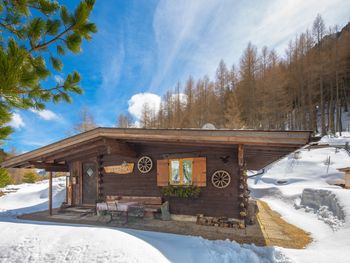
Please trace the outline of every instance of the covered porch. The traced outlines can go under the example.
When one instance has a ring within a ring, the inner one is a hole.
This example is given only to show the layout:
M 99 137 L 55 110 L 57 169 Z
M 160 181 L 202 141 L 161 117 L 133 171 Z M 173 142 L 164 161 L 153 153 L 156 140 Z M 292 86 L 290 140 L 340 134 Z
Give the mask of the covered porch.
M 155 218 L 149 217 L 141 219 L 137 218 L 133 218 L 126 223 L 122 221 L 116 221 L 108 222 L 108 217 L 99 216 L 91 212 L 91 209 L 86 208 L 68 209 L 53 209 L 52 215 L 48 215 L 47 211 L 38 212 L 22 215 L 18 217 L 19 219 L 39 221 L 44 221 L 53 223 L 85 225 L 96 226 L 105 228 L 132 229 L 146 231 L 150 231 L 182 235 L 199 236 L 206 239 L 213 240 L 233 240 L 242 244 L 254 244 L 258 246 L 277 246 L 286 248 L 301 249 L 305 248 L 312 240 L 310 234 L 295 226 L 288 223 L 284 220 L 264 202 L 258 201 L 259 211 L 257 215 L 258 223 L 254 225 L 248 225 L 245 229 L 235 228 L 224 228 L 197 224 L 194 218 L 185 217 L 176 218 L 170 221 L 165 221 Z
M 245 229 L 235 228 L 225 228 L 201 225 L 198 225 L 194 219 L 186 218 L 178 218 L 177 220 L 165 221 L 156 218 L 146 217 L 141 219 L 132 217 L 126 225 L 125 220 L 115 220 L 109 223 L 108 224 L 109 219 L 108 216 L 99 216 L 86 210 L 81 209 L 80 211 L 69 211 L 69 209 L 65 211 L 60 211 L 60 209 L 53 209 L 51 216 L 45 211 L 22 215 L 18 217 L 19 219 L 39 221 L 45 221 L 55 223 L 87 225 L 90 225 L 103 227 L 122 228 L 169 233 L 182 235 L 201 236 L 204 238 L 211 240 L 234 240 L 239 243 L 254 243 L 255 245 L 262 246 L 266 245 L 266 240 L 259 224 L 249 226 Z

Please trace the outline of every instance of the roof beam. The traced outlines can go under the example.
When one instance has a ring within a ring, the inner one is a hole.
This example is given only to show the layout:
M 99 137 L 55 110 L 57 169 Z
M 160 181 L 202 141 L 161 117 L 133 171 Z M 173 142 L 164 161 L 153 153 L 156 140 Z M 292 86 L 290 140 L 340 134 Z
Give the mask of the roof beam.
M 69 169 L 68 165 L 64 164 L 54 163 L 47 163 L 41 162 L 29 161 L 28 164 L 33 167 L 36 168 L 41 169 L 45 169 L 46 171 L 63 172 L 68 172 L 69 170 Z

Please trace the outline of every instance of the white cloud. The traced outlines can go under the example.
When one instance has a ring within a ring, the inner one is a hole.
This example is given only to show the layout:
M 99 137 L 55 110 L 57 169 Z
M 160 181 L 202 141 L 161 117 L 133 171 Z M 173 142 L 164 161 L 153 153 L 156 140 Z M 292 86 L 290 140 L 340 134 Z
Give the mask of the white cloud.
M 161 101 L 161 97 L 155 94 L 151 93 L 139 93 L 134 95 L 129 99 L 128 104 L 128 112 L 134 116 L 135 118 L 139 120 L 141 116 L 143 107 L 146 102 L 152 111 L 153 109 L 156 113 L 159 109 Z
M 18 113 L 14 113 L 13 112 L 12 117 L 11 121 L 7 124 L 10 126 L 14 128 L 20 129 L 21 128 L 25 126 L 25 124 L 20 114 Z
M 123 67 L 125 56 L 124 30 L 121 26 L 114 23 L 114 19 L 106 19 L 110 14 L 111 16 L 110 10 L 104 10 L 102 13 L 104 17 L 99 17 L 101 30 L 98 31 L 95 41 L 98 48 L 97 50 L 92 51 L 94 56 L 97 56 L 95 63 L 96 63 L 96 69 L 101 75 L 102 80 L 100 86 L 100 97 L 104 102 L 106 95 L 112 94 L 119 82 L 121 75 Z
M 36 114 L 41 118 L 45 120 L 59 120 L 60 118 L 57 114 L 51 111 L 46 109 L 42 110 L 38 110 L 33 109 L 29 110 Z
M 134 125 L 136 127 L 140 127 L 140 123 L 139 121 L 141 117 L 142 113 L 142 110 L 145 104 L 147 103 L 150 109 L 157 113 L 159 110 L 161 102 L 162 101 L 160 96 L 156 94 L 152 93 L 137 93 L 130 98 L 128 102 L 129 107 L 128 108 L 128 112 L 136 118 L 136 122 L 135 120 Z M 187 101 L 187 95 L 183 93 L 182 93 L 177 94 L 175 93 L 171 95 L 170 99 L 173 103 L 177 98 L 179 95 L 180 103 L 184 105 Z
M 102 81 L 101 88 L 102 88 L 105 95 L 105 92 L 109 92 L 108 93 L 112 92 L 119 82 L 120 77 L 122 69 L 124 57 L 125 57 L 125 53 L 123 43 L 119 43 L 116 48 L 116 51 L 106 54 L 103 62 L 102 69 Z

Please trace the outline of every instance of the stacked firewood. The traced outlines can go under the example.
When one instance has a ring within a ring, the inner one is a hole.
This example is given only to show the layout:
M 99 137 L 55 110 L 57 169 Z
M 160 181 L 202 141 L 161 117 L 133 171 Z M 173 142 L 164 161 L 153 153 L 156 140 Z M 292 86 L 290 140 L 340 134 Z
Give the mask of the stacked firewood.
M 242 223 L 238 220 L 230 218 L 224 217 L 210 217 L 199 214 L 198 216 L 197 214 L 197 219 L 196 223 L 199 225 L 211 226 L 229 228 L 244 228 L 244 224 L 240 224 Z
M 99 155 L 98 158 L 98 199 L 100 202 L 104 201 L 103 181 L 103 172 L 102 161 L 103 155 Z
M 239 183 L 239 196 L 238 200 L 240 213 L 240 216 L 242 220 L 246 221 L 247 215 L 247 211 L 249 200 L 249 193 L 247 181 L 247 170 L 244 168 L 240 168 L 239 176 L 240 174 Z

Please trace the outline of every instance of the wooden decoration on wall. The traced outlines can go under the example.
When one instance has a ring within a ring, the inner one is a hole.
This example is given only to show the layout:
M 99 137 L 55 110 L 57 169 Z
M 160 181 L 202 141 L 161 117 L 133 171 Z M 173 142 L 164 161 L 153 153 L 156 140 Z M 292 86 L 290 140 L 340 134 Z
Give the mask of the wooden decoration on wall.
M 144 156 L 139 159 L 137 164 L 138 168 L 138 170 L 142 173 L 146 173 L 150 172 L 153 166 L 153 162 L 151 158 L 147 156 Z
M 212 176 L 212 184 L 217 188 L 225 188 L 230 184 L 231 178 L 230 174 L 227 171 L 223 170 L 219 170 L 215 172 L 214 172 Z
M 104 167 L 105 172 L 107 173 L 124 174 L 128 174 L 133 172 L 134 167 L 134 163 L 124 163 L 120 165 L 108 166 Z

